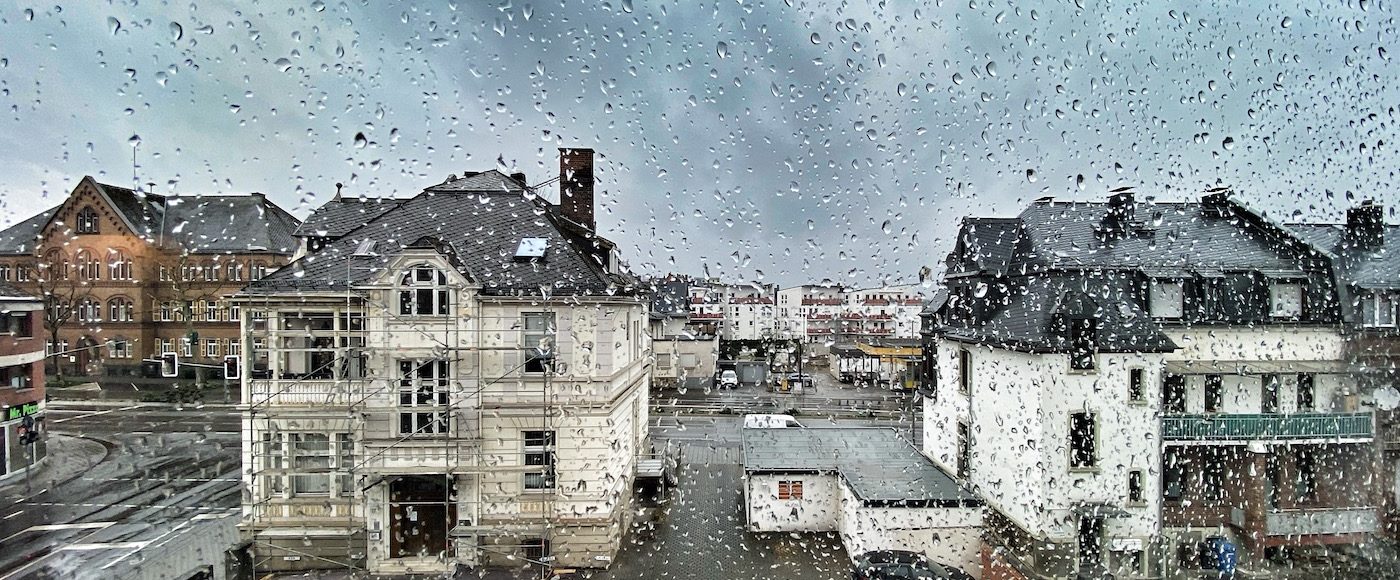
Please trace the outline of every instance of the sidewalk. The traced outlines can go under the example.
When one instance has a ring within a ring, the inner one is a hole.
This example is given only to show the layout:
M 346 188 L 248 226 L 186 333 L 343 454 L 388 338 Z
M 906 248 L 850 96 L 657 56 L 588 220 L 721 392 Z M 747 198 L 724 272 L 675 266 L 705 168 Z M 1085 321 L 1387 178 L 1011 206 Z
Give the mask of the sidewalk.
M 46 390 L 51 399 L 69 401 L 85 401 L 94 403 L 107 401 L 164 403 L 170 402 L 177 389 L 169 386 L 149 386 L 142 388 L 130 383 L 109 383 L 104 387 L 92 381 L 70 387 L 50 388 Z M 182 387 L 186 406 L 201 402 L 209 404 L 237 404 L 241 395 L 238 384 L 229 385 L 226 389 L 221 382 L 212 384 L 201 390 L 195 390 L 192 385 Z M 197 395 L 198 401 L 189 399 Z
M 40 490 L 53 488 L 55 484 L 65 482 L 86 472 L 108 457 L 108 448 L 96 440 L 50 432 L 47 440 L 47 456 L 34 466 L 29 475 L 30 491 L 26 492 L 25 485 L 25 477 L 20 470 L 0 483 L 0 501 L 10 501 L 19 499 Z

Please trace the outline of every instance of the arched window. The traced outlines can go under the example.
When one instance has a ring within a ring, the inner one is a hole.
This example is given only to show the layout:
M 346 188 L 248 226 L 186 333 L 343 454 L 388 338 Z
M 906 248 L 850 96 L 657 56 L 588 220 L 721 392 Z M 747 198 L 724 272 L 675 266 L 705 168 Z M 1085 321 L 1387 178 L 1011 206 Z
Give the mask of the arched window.
M 266 276 L 268 272 L 268 267 L 266 263 L 261 261 L 256 261 L 251 264 L 251 280 L 256 281 Z
M 447 277 L 445 273 L 429 265 L 418 265 L 406 269 L 399 279 L 399 302 L 401 315 L 444 315 L 448 313 L 449 299 L 447 284 Z
M 39 278 L 47 281 L 68 279 L 69 267 L 69 263 L 67 255 L 56 248 L 45 253 L 44 257 L 39 265 L 40 269 Z
M 218 280 L 218 264 L 214 262 L 206 262 L 201 265 L 202 271 L 202 280 L 206 282 L 213 282 Z
M 243 281 L 244 267 L 242 263 L 237 261 L 229 261 L 225 267 L 225 280 L 230 281 Z
M 124 297 L 114 297 L 108 301 L 108 320 L 112 322 L 130 322 L 134 320 L 134 302 Z
M 77 311 L 77 315 L 80 322 L 101 322 L 101 303 L 94 297 L 89 296 L 79 300 Z
M 76 231 L 80 234 L 95 234 L 99 233 L 98 220 L 99 220 L 97 212 L 91 206 L 87 206 L 78 211 L 77 218 Z
M 80 280 L 100 280 L 101 267 L 99 262 L 92 252 L 86 249 L 80 249 L 77 253 L 74 261 L 78 275 Z
M 132 280 L 132 261 L 130 257 L 120 250 L 110 250 L 108 255 L 109 279 L 114 280 Z

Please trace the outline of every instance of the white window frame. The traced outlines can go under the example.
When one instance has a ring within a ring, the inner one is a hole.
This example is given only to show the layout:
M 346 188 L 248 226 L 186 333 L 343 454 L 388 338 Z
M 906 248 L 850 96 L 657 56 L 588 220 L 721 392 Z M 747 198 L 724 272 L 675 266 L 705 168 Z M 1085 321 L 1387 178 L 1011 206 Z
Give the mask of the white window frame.
M 450 420 L 448 412 L 450 401 L 450 363 L 444 359 L 399 359 L 398 416 L 398 435 L 406 437 L 436 437 L 448 435 L 450 428 Z
M 1300 280 L 1292 279 L 1280 280 L 1271 280 L 1269 284 L 1270 314 L 1271 318 L 1280 319 L 1300 319 L 1303 314 L 1304 287 Z
M 214 339 L 206 339 L 204 356 L 211 359 L 219 357 L 219 344 L 218 339 Z
M 415 317 L 444 316 L 451 312 L 451 296 L 447 274 L 437 267 L 427 264 L 420 264 L 406 268 L 399 276 L 398 301 L 397 312 L 399 316 Z
M 1178 320 L 1184 317 L 1185 281 L 1178 279 L 1170 279 L 1152 278 L 1149 284 L 1149 310 L 1152 317 L 1167 320 Z
M 551 491 L 556 488 L 558 479 L 556 450 L 557 446 L 557 431 L 533 430 L 521 430 L 523 464 L 528 467 L 539 466 L 538 470 L 524 473 L 522 477 L 522 486 L 527 491 Z

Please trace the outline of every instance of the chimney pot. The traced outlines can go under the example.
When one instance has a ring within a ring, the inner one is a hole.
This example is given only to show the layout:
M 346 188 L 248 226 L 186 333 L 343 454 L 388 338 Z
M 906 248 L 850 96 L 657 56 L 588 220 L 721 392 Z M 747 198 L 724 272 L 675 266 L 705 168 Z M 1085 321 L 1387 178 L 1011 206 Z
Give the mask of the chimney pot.
M 594 215 L 594 151 L 590 148 L 559 148 L 560 177 L 560 206 L 564 217 L 590 231 L 596 230 Z

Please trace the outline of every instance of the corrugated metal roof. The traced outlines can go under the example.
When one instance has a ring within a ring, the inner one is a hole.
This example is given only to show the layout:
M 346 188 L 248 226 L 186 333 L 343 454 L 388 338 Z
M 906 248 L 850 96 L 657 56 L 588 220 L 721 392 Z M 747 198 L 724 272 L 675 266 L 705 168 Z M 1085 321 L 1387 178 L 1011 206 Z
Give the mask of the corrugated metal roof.
M 745 471 L 749 473 L 817 472 L 834 473 L 844 479 L 857 498 L 868 504 L 892 504 L 962 506 L 982 506 L 981 498 L 963 487 L 919 452 L 893 429 L 864 427 L 743 429 L 743 458 Z

